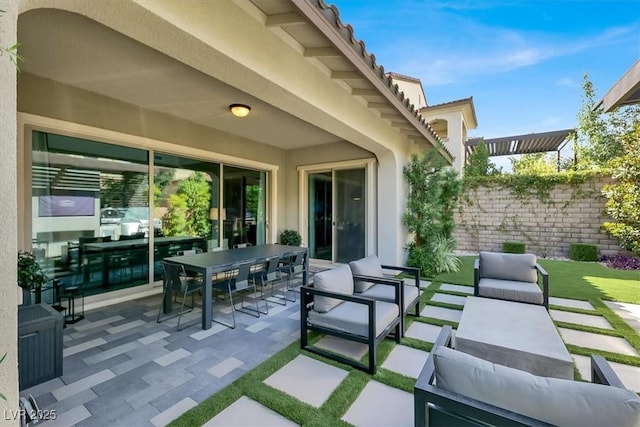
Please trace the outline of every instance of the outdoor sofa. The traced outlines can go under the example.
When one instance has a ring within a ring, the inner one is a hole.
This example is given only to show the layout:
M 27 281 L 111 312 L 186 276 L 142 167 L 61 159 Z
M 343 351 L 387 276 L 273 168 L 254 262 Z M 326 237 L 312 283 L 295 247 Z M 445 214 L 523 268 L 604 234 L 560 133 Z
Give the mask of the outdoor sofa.
M 536 256 L 532 254 L 519 254 L 488 252 L 483 251 L 475 261 L 474 268 L 474 295 L 479 296 L 542 305 L 548 310 L 549 288 L 549 275 L 537 262 Z M 542 290 L 538 283 L 540 277 L 542 282 Z
M 599 356 L 591 356 L 592 383 L 536 376 L 527 372 L 492 363 L 450 348 L 451 342 L 451 327 L 444 326 L 414 386 L 414 426 L 481 426 L 504 425 L 539 426 L 559 425 L 564 426 L 640 426 L 640 399 L 636 393 L 626 390 L 605 359 Z
M 355 367 L 375 375 L 377 347 L 379 343 L 393 332 L 395 333 L 395 341 L 399 343 L 401 335 L 400 327 L 401 309 L 401 282 L 397 280 L 353 275 L 348 265 L 341 265 L 333 269 L 323 271 L 315 274 L 313 285 L 300 287 L 301 307 L 300 313 L 301 325 L 301 348 Z M 368 363 L 366 364 L 323 349 L 309 343 L 308 331 L 313 331 L 368 345 Z M 394 290 L 394 302 L 378 301 L 367 297 L 354 294 L 354 280 L 364 280 L 378 284 L 389 286 Z
M 354 275 L 378 277 L 380 278 L 385 277 L 383 270 L 396 270 L 413 277 L 402 280 L 401 284 L 400 307 L 402 307 L 401 326 L 400 328 L 402 336 L 404 336 L 405 324 L 405 317 L 412 309 L 417 318 L 420 314 L 420 269 L 411 267 L 384 265 L 381 264 L 377 256 L 373 255 L 348 263 Z M 357 295 L 371 298 L 382 301 L 394 302 L 395 297 L 394 288 L 383 284 L 377 284 L 369 280 L 356 280 L 354 283 L 354 288 Z

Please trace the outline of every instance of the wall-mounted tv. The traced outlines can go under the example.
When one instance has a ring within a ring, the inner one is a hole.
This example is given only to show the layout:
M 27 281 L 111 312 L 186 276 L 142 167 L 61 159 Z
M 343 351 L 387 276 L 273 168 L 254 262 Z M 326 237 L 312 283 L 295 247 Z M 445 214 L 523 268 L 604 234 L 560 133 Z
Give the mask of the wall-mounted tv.
M 91 196 L 43 195 L 38 197 L 39 201 L 39 208 L 38 217 L 80 216 L 95 216 L 95 199 Z

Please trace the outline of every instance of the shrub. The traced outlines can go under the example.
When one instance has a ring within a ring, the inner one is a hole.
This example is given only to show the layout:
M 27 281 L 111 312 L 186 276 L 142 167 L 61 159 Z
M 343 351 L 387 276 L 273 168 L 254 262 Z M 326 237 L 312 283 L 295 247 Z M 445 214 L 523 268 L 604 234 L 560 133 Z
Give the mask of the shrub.
M 503 242 L 502 247 L 502 252 L 505 253 L 524 254 L 525 252 L 525 244 L 522 242 Z
M 635 257 L 626 255 L 619 254 L 619 255 L 603 257 L 603 260 L 607 266 L 607 267 L 615 269 L 624 270 L 636 270 L 640 271 L 640 258 Z
M 421 275 L 425 277 L 434 277 L 442 273 L 458 272 L 462 264 L 461 261 L 453 252 L 456 246 L 456 241 L 443 235 L 439 235 L 427 246 L 417 246 L 413 243 L 409 245 L 409 250 L 407 262 L 408 266 L 420 268 Z
M 302 239 L 300 234 L 295 230 L 284 230 L 280 236 L 280 243 L 283 245 L 300 246 Z
M 569 259 L 576 261 L 597 261 L 597 249 L 596 245 L 590 244 L 577 243 L 573 243 L 569 245 Z

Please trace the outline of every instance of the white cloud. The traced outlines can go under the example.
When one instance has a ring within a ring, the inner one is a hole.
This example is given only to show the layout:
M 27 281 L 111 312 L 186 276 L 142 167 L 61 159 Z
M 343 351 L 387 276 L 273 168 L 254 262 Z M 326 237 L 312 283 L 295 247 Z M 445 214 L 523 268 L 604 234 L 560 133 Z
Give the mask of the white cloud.
M 564 86 L 572 88 L 576 88 L 581 86 L 580 85 L 579 83 L 573 79 L 569 77 L 563 77 L 556 82 L 556 85 L 560 86 Z
M 393 38 L 381 53 L 380 57 L 391 58 L 392 62 L 383 62 L 387 69 L 421 78 L 423 84 L 431 86 L 451 84 L 477 76 L 495 75 L 538 64 L 559 57 L 568 57 L 592 49 L 608 45 L 628 42 L 637 39 L 639 25 L 609 28 L 595 35 L 572 38 L 555 34 L 545 34 L 482 26 L 466 21 L 450 22 L 450 27 L 455 30 L 448 33 L 423 34 L 420 38 L 403 39 Z M 558 83 L 571 87 L 571 82 L 563 81 Z

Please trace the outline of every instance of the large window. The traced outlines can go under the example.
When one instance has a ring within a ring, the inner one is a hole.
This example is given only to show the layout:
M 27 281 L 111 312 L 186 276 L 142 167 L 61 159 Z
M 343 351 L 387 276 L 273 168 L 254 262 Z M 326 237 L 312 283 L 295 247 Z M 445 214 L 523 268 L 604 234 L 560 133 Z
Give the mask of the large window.
M 220 246 L 219 231 L 220 211 L 219 207 L 220 165 L 199 160 L 158 153 L 154 155 L 154 215 L 162 219 L 162 224 L 155 240 L 155 276 L 158 281 L 162 273 L 161 262 L 162 258 L 175 255 L 186 249 L 211 250 Z
M 147 283 L 148 254 L 144 239 L 154 227 L 149 225 L 148 191 L 148 156 L 147 151 L 35 131 L 32 138 L 32 239 L 33 251 L 50 279 L 59 279 L 64 285 L 82 285 L 85 293 L 90 294 Z M 136 244 L 123 246 L 116 242 L 137 238 Z
M 266 244 L 266 172 L 227 166 L 223 168 L 224 186 L 223 193 L 224 197 L 223 216 L 222 220 L 223 226 L 223 245 L 230 247 L 240 244 L 247 243 L 254 245 Z
M 82 286 L 85 294 L 90 295 L 145 284 L 162 279 L 161 259 L 188 249 L 207 250 L 226 249 L 240 243 L 266 244 L 266 172 L 226 166 L 202 160 L 158 152 L 154 152 L 153 180 L 149 179 L 149 151 L 77 138 L 34 131 L 32 137 L 32 249 L 50 279 L 57 279 L 64 285 Z M 44 294 L 45 301 L 53 302 L 52 291 Z M 150 190 L 153 197 L 153 211 L 149 209 Z M 152 234 L 154 243 L 152 254 L 148 251 Z

